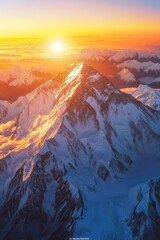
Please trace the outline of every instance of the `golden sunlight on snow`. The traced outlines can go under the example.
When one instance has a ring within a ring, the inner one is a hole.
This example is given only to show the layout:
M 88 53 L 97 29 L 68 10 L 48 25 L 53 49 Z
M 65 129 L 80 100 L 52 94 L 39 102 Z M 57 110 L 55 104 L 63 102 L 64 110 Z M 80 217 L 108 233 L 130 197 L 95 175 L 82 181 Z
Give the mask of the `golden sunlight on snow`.
M 0 150 L 0 159 L 1 159 L 12 153 L 15 153 L 20 157 L 25 159 L 27 157 L 34 156 L 41 148 L 46 140 L 52 137 L 54 137 L 58 130 L 61 123 L 63 116 L 64 111 L 65 113 L 66 107 L 66 102 L 71 98 L 78 87 L 80 83 L 80 78 L 81 74 L 80 74 L 83 64 L 78 64 L 76 68 L 68 75 L 62 84 L 58 91 L 58 88 L 55 92 L 53 104 L 50 109 L 49 114 L 42 113 L 40 116 L 38 112 L 36 113 L 30 109 L 27 110 L 30 114 L 31 121 L 29 122 L 26 120 L 28 116 L 23 114 L 23 110 L 18 120 L 15 116 L 13 120 L 4 123 L 0 125 L 0 143 L 1 141 Z M 30 101 L 32 101 L 32 105 L 34 104 L 34 100 L 29 94 L 30 98 Z M 25 180 L 28 176 L 29 172 L 28 173 L 26 169 Z M 23 149 L 28 149 L 27 152 Z M 63 94 L 67 92 L 69 94 Z M 30 164 L 32 167 L 32 162 Z M 21 150 L 24 150 L 22 153 Z M 32 119 L 32 115 L 34 116 Z
M 122 92 L 130 94 L 136 90 L 138 88 L 132 87 L 128 88 L 124 88 L 120 89 Z

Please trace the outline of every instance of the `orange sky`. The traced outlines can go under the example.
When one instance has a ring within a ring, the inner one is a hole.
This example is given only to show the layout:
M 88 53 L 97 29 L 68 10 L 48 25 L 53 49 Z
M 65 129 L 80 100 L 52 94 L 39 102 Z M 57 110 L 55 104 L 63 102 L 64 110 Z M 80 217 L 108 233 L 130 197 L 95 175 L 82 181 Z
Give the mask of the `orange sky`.
M 13 0 L 6 0 L 1 2 L 0 14 L 1 18 L 0 25 L 0 30 L 1 36 L 7 36 L 40 35 L 62 34 L 69 35 L 78 34 L 82 35 L 89 34 L 110 34 L 119 32 L 138 33 L 142 31 L 145 33 L 154 33 L 155 37 L 160 35 L 160 29 L 159 25 L 160 19 L 160 5 L 159 0 L 142 0 L 140 1 L 136 0 L 132 1 L 122 0 L 117 1 L 113 0 L 83 0 L 79 1 L 75 0 L 70 0 L 66 1 L 62 0 L 57 1 L 53 0 L 29 0 L 25 1 Z
M 65 54 L 71 55 L 86 47 L 123 48 L 154 49 L 154 46 L 160 45 L 160 29 L 159 25 L 160 21 L 160 0 L 133 0 L 135 1 L 121 0 L 116 1 L 114 0 L 70 0 L 66 1 L 62 0 L 57 1 L 53 0 L 29 0 L 25 1 L 13 0 L 6 0 L 1 2 L 0 15 L 0 55 L 1 59 L 13 56 L 14 60 L 20 58 L 34 58 L 51 56 L 51 45 L 57 38 L 63 41 L 66 49 Z

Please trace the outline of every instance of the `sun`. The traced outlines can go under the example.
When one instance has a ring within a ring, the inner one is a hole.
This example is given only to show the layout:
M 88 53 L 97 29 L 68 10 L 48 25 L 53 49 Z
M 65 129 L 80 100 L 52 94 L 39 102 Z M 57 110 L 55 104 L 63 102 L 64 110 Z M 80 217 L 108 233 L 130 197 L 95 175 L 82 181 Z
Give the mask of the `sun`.
M 61 54 L 63 54 L 65 50 L 65 48 L 64 43 L 60 40 L 55 40 L 53 43 L 52 48 L 53 52 L 58 55 Z

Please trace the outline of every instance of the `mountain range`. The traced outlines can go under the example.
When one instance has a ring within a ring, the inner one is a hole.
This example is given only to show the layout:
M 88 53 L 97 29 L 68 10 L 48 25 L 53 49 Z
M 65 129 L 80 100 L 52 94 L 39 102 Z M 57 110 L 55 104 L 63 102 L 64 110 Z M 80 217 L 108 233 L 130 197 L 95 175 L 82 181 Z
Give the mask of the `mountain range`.
M 0 99 L 2 100 L 6 100 L 10 102 L 14 102 L 15 101 L 21 96 L 23 96 L 32 91 L 36 88 L 49 80 L 52 76 L 52 74 L 42 68 L 33 67 L 29 69 L 24 69 L 20 67 L 17 66 L 0 72 Z
M 82 50 L 79 55 L 79 58 L 92 64 L 93 68 L 94 67 L 108 78 L 117 88 L 132 87 L 137 87 L 141 84 L 147 85 L 154 88 L 160 88 L 160 55 L 159 53 L 143 51 L 131 50 L 121 49 L 123 50 L 101 49 L 92 48 L 88 48 Z M 104 66 L 102 70 L 102 65 Z
M 159 91 L 141 84 L 131 95 L 120 91 L 109 79 L 87 64 L 83 63 L 73 64 L 55 78 L 49 81 L 45 81 L 13 102 L 0 100 L 0 170 L 0 240 L 20 239 L 29 240 L 35 239 L 56 240 L 66 240 L 70 238 L 88 238 L 94 240 L 142 240 L 160 239 L 160 129 Z M 117 68 L 126 68 L 127 59 L 112 52 L 109 60 L 118 62 Z M 148 57 L 141 53 L 137 57 L 136 53 L 129 53 L 126 58 L 138 57 L 142 60 Z M 149 59 L 158 62 L 160 58 L 149 55 Z

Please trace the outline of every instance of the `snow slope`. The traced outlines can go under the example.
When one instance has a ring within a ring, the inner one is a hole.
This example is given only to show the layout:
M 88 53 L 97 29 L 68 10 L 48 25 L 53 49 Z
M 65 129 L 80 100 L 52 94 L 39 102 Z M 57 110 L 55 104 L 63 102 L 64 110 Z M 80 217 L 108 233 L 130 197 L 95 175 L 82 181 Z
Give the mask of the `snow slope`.
M 144 104 L 154 109 L 159 111 L 160 109 L 160 93 L 159 91 L 145 85 L 139 85 L 139 86 L 135 92 L 131 93 L 136 99 L 140 101 Z
M 134 75 L 126 68 L 124 68 L 117 74 L 120 76 L 121 80 L 127 83 L 133 82 L 137 82 Z

